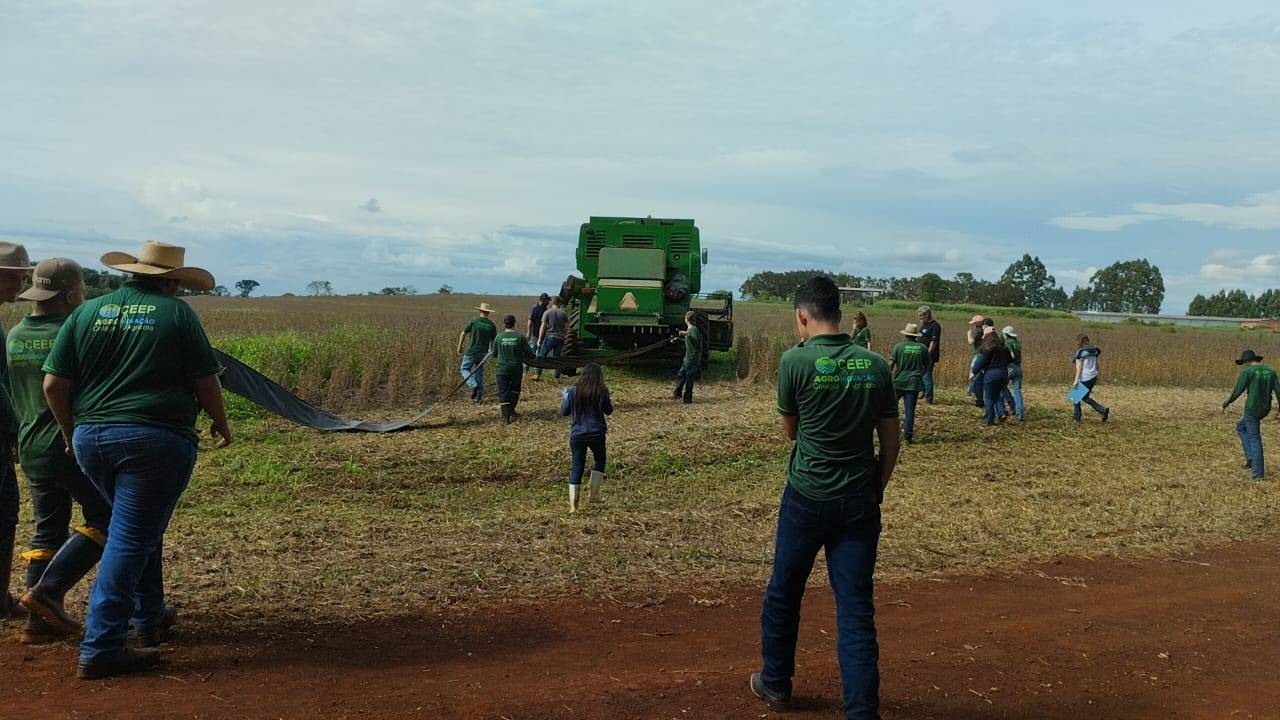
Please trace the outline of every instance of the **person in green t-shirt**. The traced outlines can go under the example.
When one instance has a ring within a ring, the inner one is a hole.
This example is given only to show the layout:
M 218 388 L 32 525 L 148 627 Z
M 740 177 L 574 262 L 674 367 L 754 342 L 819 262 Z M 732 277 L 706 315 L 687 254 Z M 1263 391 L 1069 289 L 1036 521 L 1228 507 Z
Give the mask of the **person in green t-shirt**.
M 913 443 L 915 411 L 920 394 L 924 389 L 924 377 L 931 369 L 932 365 L 927 346 L 920 342 L 921 334 L 917 324 L 909 323 L 900 333 L 905 339 L 896 344 L 891 352 L 890 369 L 893 375 L 895 390 L 903 405 L 903 436 L 908 444 Z
M 865 313 L 857 310 L 854 314 L 854 325 L 852 333 L 852 343 L 868 350 L 871 349 L 872 334 Z
M 81 631 L 80 623 L 64 611 L 64 595 L 90 571 L 102 555 L 111 516 L 111 506 L 83 473 L 68 450 L 43 392 L 45 374 L 42 368 L 68 315 L 84 301 L 83 270 L 73 259 L 55 258 L 41 261 L 34 269 L 32 287 L 18 297 L 35 302 L 34 310 L 13 328 L 6 343 L 7 363 L 19 430 L 19 458 L 28 482 L 35 526 L 29 549 L 23 556 L 28 562 L 26 577 L 27 592 L 21 602 L 31 610 L 20 640 L 28 645 L 49 642 Z M 81 507 L 84 522 L 71 532 L 73 502 Z
M 1264 358 L 1247 348 L 1236 361 L 1237 365 L 1244 366 L 1231 395 L 1222 405 L 1223 412 L 1243 394 L 1248 394 L 1242 419 L 1237 423 L 1237 431 L 1245 457 L 1245 468 L 1251 469 L 1253 480 L 1263 480 L 1265 473 L 1263 447 L 1261 442 L 1260 423 L 1272 411 L 1272 396 L 1280 402 L 1280 381 L 1275 370 L 1262 364 Z M 1275 416 L 1280 422 L 1280 410 Z
M 164 596 L 163 537 L 176 506 L 192 477 L 198 450 L 197 417 L 202 409 L 212 419 L 212 431 L 223 448 L 232 442 L 218 375 L 223 369 L 193 309 L 176 295 L 182 289 L 208 291 L 216 284 L 207 270 L 186 266 L 184 248 L 148 240 L 137 257 L 120 251 L 105 254 L 102 263 L 132 276 L 119 290 L 86 302 L 71 313 L 59 331 L 44 365 L 44 392 L 65 443 L 72 447 L 82 471 L 113 506 L 106 542 L 91 595 L 76 675 L 87 680 L 138 671 L 159 662 L 157 646 L 166 642 L 177 615 Z M 126 641 L 131 625 L 141 649 L 128 647 Z M 56 619 L 41 612 L 47 622 Z
M 493 342 L 497 334 L 497 328 L 489 318 L 493 310 L 486 301 L 475 308 L 480 314 L 470 320 L 459 336 L 457 351 L 462 357 L 460 372 L 465 381 L 472 388 L 471 399 L 476 404 L 482 403 L 484 391 L 484 366 L 486 358 L 492 349 Z
M 673 343 L 683 337 L 685 349 L 683 360 L 677 374 L 677 379 L 671 396 L 675 399 L 682 399 L 684 404 L 691 404 L 693 400 L 694 386 L 696 381 L 700 376 L 705 342 L 702 332 L 698 326 L 696 311 L 688 311 L 685 316 L 686 330 L 680 331 L 677 337 L 673 338 Z
M 6 365 L 0 362 L 0 621 L 21 617 L 25 612 L 9 589 L 20 502 L 15 463 L 17 425 L 12 400 L 9 393 L 9 382 Z M 24 245 L 0 241 L 0 304 L 15 302 L 31 270 L 29 257 Z M 5 342 L 5 328 L 0 324 L 0 343 Z
M 987 319 L 980 315 L 975 315 L 970 321 L 966 337 L 972 348 L 973 352 L 971 362 L 968 394 L 974 397 L 976 406 L 983 407 L 984 403 L 982 396 L 983 390 L 982 379 L 976 370 L 981 356 L 981 347 L 984 335 L 983 327 Z
M 881 357 L 852 343 L 850 336 L 840 332 L 840 290 L 830 278 L 818 275 L 797 288 L 793 305 L 800 344 L 784 353 L 779 366 L 778 407 L 785 435 L 794 441 L 788 468 L 788 480 L 779 511 L 773 567 L 761 614 L 763 668 L 749 678 L 753 694 L 773 705 L 784 705 L 790 700 L 802 596 L 818 550 L 825 548 L 830 584 L 836 600 L 838 637 L 836 643 L 844 691 L 844 711 L 848 717 L 875 717 L 878 706 L 878 654 L 874 622 L 873 576 L 880 529 L 880 503 L 895 466 L 899 450 L 897 401 L 889 368 Z M 878 437 L 880 450 L 878 457 L 874 438 Z
M 501 402 L 500 409 L 502 421 L 507 425 L 516 418 L 516 410 L 521 396 L 524 363 L 536 357 L 530 347 L 528 339 L 516 330 L 516 316 L 507 314 L 503 319 L 504 331 L 496 336 L 493 342 L 496 365 L 496 375 L 497 391 Z
M 1002 401 L 1020 422 L 1025 421 L 1025 402 L 1022 387 L 1023 370 L 1022 365 L 1023 360 L 1021 340 L 1014 326 L 1006 326 L 1000 331 L 1003 337 L 1010 356 L 1010 362 L 1008 366 L 1008 385 L 1002 395 Z

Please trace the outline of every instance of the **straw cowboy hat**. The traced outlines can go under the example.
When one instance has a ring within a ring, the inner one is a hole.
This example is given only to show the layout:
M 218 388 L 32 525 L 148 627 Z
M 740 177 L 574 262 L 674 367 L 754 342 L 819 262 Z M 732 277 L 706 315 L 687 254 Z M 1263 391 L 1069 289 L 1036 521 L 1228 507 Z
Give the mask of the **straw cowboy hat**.
M 29 272 L 33 269 L 27 251 L 23 245 L 10 242 L 0 242 L 0 270 L 16 270 Z
M 900 334 L 909 337 L 920 337 L 921 335 L 917 324 L 913 323 L 908 323 L 902 331 L 901 329 Z
M 210 291 L 216 284 L 213 274 L 201 268 L 185 266 L 185 248 L 156 241 L 146 241 L 139 256 L 135 256 L 119 251 L 108 252 L 101 257 L 101 262 L 110 268 L 138 276 L 155 277 L 175 280 L 184 288 L 197 291 Z
M 473 308 L 479 312 L 488 314 L 494 312 L 490 305 L 486 302 L 481 302 L 479 305 Z

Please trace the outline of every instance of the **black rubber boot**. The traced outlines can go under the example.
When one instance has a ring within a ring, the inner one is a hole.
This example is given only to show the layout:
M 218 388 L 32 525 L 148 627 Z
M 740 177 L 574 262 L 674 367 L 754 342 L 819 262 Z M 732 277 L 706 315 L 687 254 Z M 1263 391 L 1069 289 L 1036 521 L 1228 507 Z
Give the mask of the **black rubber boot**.
M 15 597 L 9 592 L 14 544 L 16 535 L 16 528 L 0 532 L 0 621 L 23 618 L 27 615 Z
M 68 541 L 60 548 L 36 585 L 23 596 L 22 603 L 32 612 L 38 615 L 56 630 L 69 634 L 82 632 L 80 622 L 68 614 L 63 606 L 65 594 L 88 573 L 100 560 L 103 550 L 95 541 L 79 533 L 74 533 Z
M 30 645 L 43 644 L 59 640 L 63 635 L 57 632 L 34 613 L 28 613 L 26 625 L 19 635 L 19 642 Z M 28 589 L 36 585 L 49 564 L 48 560 L 29 561 L 26 573 L 26 584 Z

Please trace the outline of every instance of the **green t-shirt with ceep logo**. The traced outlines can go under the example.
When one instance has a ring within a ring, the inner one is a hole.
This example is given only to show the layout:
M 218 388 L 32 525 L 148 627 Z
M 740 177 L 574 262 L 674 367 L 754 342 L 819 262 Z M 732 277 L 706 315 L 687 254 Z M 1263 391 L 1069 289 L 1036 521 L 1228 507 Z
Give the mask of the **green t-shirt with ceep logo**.
M 888 366 L 880 356 L 853 344 L 847 333 L 812 337 L 784 353 L 780 363 L 778 386 L 778 412 L 797 418 L 797 437 L 791 453 L 788 475 L 790 484 L 804 496 L 816 501 L 829 500 L 868 490 L 878 491 L 878 472 L 873 435 L 879 420 L 898 417 L 897 399 Z
M 81 472 L 73 458 L 67 455 L 59 427 L 48 405 L 43 392 L 44 364 L 66 319 L 65 315 L 25 316 L 10 333 L 6 344 L 8 369 L 12 394 L 19 428 L 19 459 L 26 476 L 36 478 L 58 478 L 77 475 Z
M 495 350 L 496 374 L 507 376 L 512 375 L 520 375 L 523 371 L 525 360 L 533 357 L 527 340 L 524 335 L 514 330 L 499 333 L 492 343 Z
M 1280 381 L 1275 370 L 1265 365 L 1253 364 L 1243 369 L 1239 375 L 1237 383 L 1230 398 L 1222 407 L 1226 408 L 1243 394 L 1247 393 L 1245 412 L 1252 417 L 1259 419 L 1265 418 L 1271 411 L 1272 405 L 1271 400 L 1273 395 L 1280 401 Z
M 132 280 L 116 291 L 87 302 L 71 314 L 62 327 L 43 368 L 45 372 L 74 380 L 73 413 L 77 424 L 141 424 L 185 433 L 196 442 L 195 424 L 199 408 L 193 389 L 193 380 L 219 373 L 222 369 L 195 312 L 184 301 L 167 296 L 147 283 Z
M 914 340 L 903 340 L 895 345 L 892 351 L 894 385 L 896 390 L 902 392 L 918 392 L 923 390 L 923 376 L 927 373 L 930 366 L 930 360 L 926 346 Z

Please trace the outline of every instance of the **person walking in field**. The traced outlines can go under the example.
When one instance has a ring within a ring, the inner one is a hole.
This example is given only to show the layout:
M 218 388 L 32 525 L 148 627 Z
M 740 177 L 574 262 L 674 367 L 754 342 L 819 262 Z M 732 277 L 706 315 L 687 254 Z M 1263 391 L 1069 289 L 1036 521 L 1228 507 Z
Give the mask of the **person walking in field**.
M 568 326 L 568 315 L 562 308 L 563 300 L 558 296 L 551 299 L 551 307 L 543 314 L 542 323 L 538 337 L 538 357 L 547 357 L 558 358 L 562 355 L 565 344 Z M 540 380 L 542 375 L 542 368 L 537 368 L 534 379 Z M 563 373 L 558 368 L 554 373 L 553 377 L 558 380 Z
M 222 368 L 193 309 L 176 296 L 180 289 L 210 291 L 216 283 L 208 271 L 185 265 L 184 248 L 148 240 L 139 256 L 113 251 L 101 257 L 106 266 L 133 276 L 118 290 L 80 305 L 64 322 L 43 367 L 45 396 L 66 445 L 72 447 L 81 469 L 112 507 L 106 542 L 91 595 L 77 674 L 87 680 L 141 670 L 159 662 L 157 646 L 167 641 L 176 613 L 166 602 L 163 575 L 163 535 L 194 470 L 198 447 L 197 416 L 202 408 L 209 416 L 220 448 L 233 442 L 218 376 Z M 142 649 L 129 648 L 125 643 L 131 625 Z
M 930 358 L 929 368 L 922 378 L 923 392 L 923 400 L 931 406 L 935 401 L 934 369 L 940 361 L 940 341 L 942 330 L 941 325 L 934 319 L 931 308 L 925 304 L 918 308 L 917 314 L 920 334 L 919 342 L 927 347 Z
M 97 564 L 105 546 L 112 507 L 80 469 L 67 447 L 44 394 L 44 365 L 57 336 L 69 314 L 84 302 L 83 269 L 71 259 L 55 258 L 42 261 L 35 267 L 32 284 L 19 298 L 36 302 L 33 311 L 14 327 L 6 343 L 7 361 L 18 425 L 19 458 L 28 483 L 35 526 L 29 549 L 23 556 L 27 561 L 26 580 L 27 591 L 20 601 L 30 612 L 20 641 L 29 644 L 46 643 L 81 632 L 81 625 L 63 608 L 65 594 Z M 67 531 L 72 523 L 73 502 L 80 506 L 84 522 Z
M 497 335 L 493 343 L 496 363 L 496 376 L 497 390 L 501 404 L 500 409 L 501 418 L 504 424 L 510 424 L 516 417 L 516 410 L 521 396 L 524 363 L 534 357 L 526 337 L 516 330 L 516 316 L 508 315 L 503 318 L 504 331 Z
M 966 337 L 973 350 L 973 355 L 971 361 L 968 394 L 974 398 L 977 407 L 984 407 L 982 396 L 983 387 L 981 378 L 978 373 L 977 369 L 980 356 L 980 348 L 983 338 L 984 317 L 976 314 L 970 321 Z
M 690 311 L 685 314 L 686 330 L 680 331 L 679 337 L 673 338 L 673 342 L 682 337 L 684 340 L 685 352 L 681 367 L 678 371 L 677 378 L 672 397 L 676 399 L 682 399 L 684 404 L 691 404 L 693 400 L 694 384 L 700 375 L 702 358 L 705 341 L 696 323 L 696 312 Z
M 496 325 L 489 319 L 492 309 L 486 301 L 473 308 L 478 311 L 479 315 L 471 319 L 460 334 L 457 345 L 457 353 L 462 356 L 460 373 L 472 390 L 471 401 L 477 404 L 483 402 L 484 388 L 484 371 L 482 363 L 490 352 L 497 333 Z
M 1223 412 L 1243 394 L 1247 394 L 1244 412 L 1236 427 L 1245 457 L 1244 468 L 1252 470 L 1252 480 L 1263 480 L 1265 473 L 1264 456 L 1260 430 L 1261 421 L 1271 412 L 1272 395 L 1280 402 L 1280 381 L 1275 370 L 1262 364 L 1264 358 L 1247 348 L 1236 361 L 1237 365 L 1244 366 L 1231 395 L 1222 405 Z M 1276 419 L 1280 422 L 1280 410 L 1276 410 Z
M 749 677 L 750 691 L 771 706 L 786 706 L 791 699 L 802 598 L 818 551 L 825 549 L 830 586 L 835 597 L 838 635 L 836 646 L 842 680 L 844 717 L 853 720 L 879 718 L 878 648 L 874 618 L 873 577 L 880 531 L 880 503 L 894 470 L 900 448 L 897 403 L 892 376 L 884 359 L 854 344 L 841 330 L 840 290 L 828 277 L 817 276 L 797 288 L 793 310 L 801 343 L 784 353 L 779 365 L 778 406 L 784 435 L 794 441 L 778 517 L 773 566 L 761 611 L 762 669 Z M 879 437 L 879 457 L 874 438 Z
M 1008 378 L 1008 385 L 1001 398 L 1002 402 L 1007 405 L 1009 412 L 1014 414 L 1020 422 L 1025 421 L 1025 403 L 1022 388 L 1022 344 L 1014 326 L 1005 326 L 1001 331 L 1005 344 L 1010 356 L 1010 361 L 1007 372 Z
M 539 350 L 538 339 L 541 329 L 543 317 L 550 302 L 550 296 L 545 292 L 540 294 L 538 301 L 531 306 L 527 320 L 526 334 L 531 352 L 536 356 Z M 529 371 L 529 366 L 525 365 L 525 372 Z
M 564 390 L 560 415 L 571 418 L 570 437 L 571 467 L 569 479 L 569 505 L 571 514 L 579 510 L 581 481 L 585 471 L 587 451 L 591 452 L 593 465 L 590 476 L 590 488 L 589 499 L 593 502 L 599 501 L 606 463 L 607 416 L 615 412 L 609 390 L 604 380 L 601 367 L 595 363 L 589 363 L 582 368 L 577 384 Z
M 984 407 L 983 425 L 989 427 L 994 425 L 1005 418 L 1002 403 L 1008 380 L 1008 367 L 1011 361 L 1011 356 L 1000 334 L 996 332 L 993 325 L 983 325 L 984 337 L 979 349 L 978 361 L 975 367 L 975 374 L 981 378 Z
M 1092 392 L 1100 378 L 1100 361 L 1101 349 L 1091 344 L 1088 335 L 1080 334 L 1076 338 L 1077 348 L 1073 356 L 1073 361 L 1075 368 L 1075 377 L 1072 388 L 1083 386 L 1086 392 L 1081 401 L 1073 404 L 1073 422 L 1078 423 L 1082 421 L 1082 404 L 1088 404 L 1101 418 L 1104 423 L 1109 420 L 1110 410 L 1093 399 Z
M 861 311 L 854 312 L 854 324 L 852 334 L 852 343 L 860 347 L 870 350 L 872 335 L 866 315 Z
M 913 443 L 915 413 L 919 397 L 923 389 L 923 378 L 932 368 L 928 347 L 920 342 L 921 334 L 918 325 L 910 322 L 900 333 L 905 338 L 896 344 L 892 350 L 889 367 L 893 376 L 895 391 L 903 406 L 902 425 L 904 439 L 909 444 Z
M 0 412 L 5 423 L 0 428 L 0 584 L 0 620 L 19 619 L 26 614 L 17 597 L 9 592 L 20 500 L 14 459 L 16 450 L 16 429 L 14 409 L 11 397 L 7 365 L 0 362 Z M 15 302 L 23 288 L 26 278 L 32 272 L 29 257 L 24 245 L 0 241 L 0 304 Z M 5 328 L 0 324 L 0 342 L 5 342 Z

